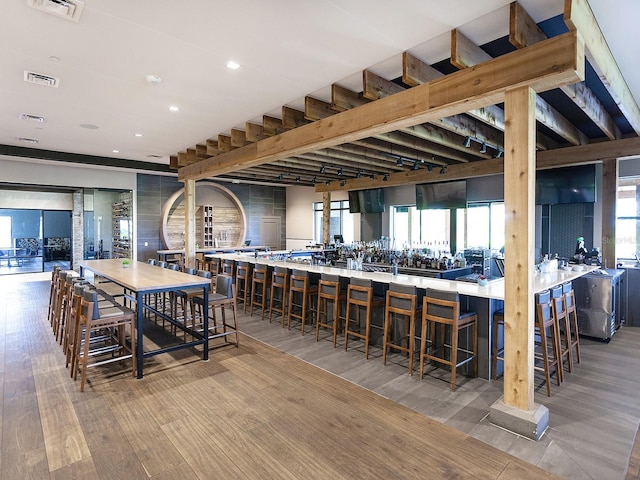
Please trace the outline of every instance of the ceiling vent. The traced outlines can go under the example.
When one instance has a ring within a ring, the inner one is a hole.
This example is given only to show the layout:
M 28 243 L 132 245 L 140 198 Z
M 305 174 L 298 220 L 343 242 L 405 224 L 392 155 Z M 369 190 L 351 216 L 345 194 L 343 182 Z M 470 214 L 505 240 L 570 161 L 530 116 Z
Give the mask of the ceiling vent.
M 58 88 L 59 84 L 59 80 L 58 78 L 34 72 L 24 71 L 24 81 L 35 84 L 45 86 L 51 87 Z
M 22 113 L 19 115 L 19 119 L 33 122 L 42 123 L 45 121 L 45 117 L 31 114 Z
M 36 9 L 74 22 L 78 22 L 84 7 L 84 2 L 80 0 L 27 0 L 28 5 Z
M 150 154 L 146 156 L 149 158 L 160 159 L 164 158 L 162 157 L 164 156 L 155 154 Z
M 18 137 L 18 140 L 23 143 L 33 144 L 37 144 L 39 141 L 36 139 L 24 137 Z

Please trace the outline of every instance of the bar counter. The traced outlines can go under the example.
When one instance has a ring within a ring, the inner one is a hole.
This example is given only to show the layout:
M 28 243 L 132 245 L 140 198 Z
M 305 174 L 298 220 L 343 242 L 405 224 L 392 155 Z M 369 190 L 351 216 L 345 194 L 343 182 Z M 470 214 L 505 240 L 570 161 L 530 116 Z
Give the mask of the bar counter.
M 219 259 L 221 262 L 225 260 L 244 261 L 254 264 L 258 263 L 273 267 L 281 267 L 306 271 L 318 276 L 324 273 L 335 275 L 345 278 L 358 278 L 367 279 L 387 287 L 391 282 L 406 285 L 411 285 L 421 289 L 431 288 L 451 292 L 457 292 L 460 296 L 461 306 L 463 310 L 475 311 L 478 316 L 478 377 L 488 379 L 492 379 L 491 364 L 492 339 L 490 333 L 492 329 L 493 315 L 495 311 L 503 308 L 504 294 L 504 278 L 491 281 L 485 286 L 467 282 L 401 274 L 395 275 L 385 272 L 370 272 L 326 266 L 320 266 L 294 261 L 272 260 L 262 256 L 237 254 L 211 254 L 206 257 Z M 569 270 L 559 270 L 549 273 L 536 273 L 533 280 L 533 292 L 537 293 L 561 284 L 571 281 L 601 267 L 586 265 L 584 270 L 579 271 Z

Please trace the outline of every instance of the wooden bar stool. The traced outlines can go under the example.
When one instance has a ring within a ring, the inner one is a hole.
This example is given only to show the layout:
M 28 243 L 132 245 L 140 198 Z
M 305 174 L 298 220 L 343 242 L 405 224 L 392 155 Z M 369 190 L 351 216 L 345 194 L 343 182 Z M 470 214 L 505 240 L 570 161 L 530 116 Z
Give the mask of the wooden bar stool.
M 341 317 L 340 313 L 346 297 L 345 293 L 341 290 L 340 277 L 337 275 L 333 275 L 322 273 L 318 286 L 316 325 L 316 342 L 319 338 L 320 327 L 331 329 L 333 336 L 333 346 L 336 347 L 337 339 L 337 334 L 341 324 Z M 331 315 L 328 313 L 331 308 Z
M 561 367 L 564 366 L 564 359 L 566 358 L 568 371 L 571 372 L 573 367 L 570 342 L 570 333 L 569 322 L 562 285 L 559 285 L 551 289 L 551 298 L 553 306 L 552 314 L 554 317 L 558 325 L 558 329 L 560 348 L 560 363 Z M 564 373 L 563 368 L 560 369 L 560 380 L 564 381 Z M 563 343 L 563 336 L 565 341 Z
M 413 369 L 413 360 L 415 348 L 415 331 L 416 319 L 421 315 L 421 307 L 418 302 L 418 295 L 416 287 L 398 284 L 391 282 L 386 297 L 383 348 L 383 364 L 386 366 L 387 352 L 390 347 L 407 353 L 409 362 L 409 374 L 412 375 Z M 395 326 L 399 326 L 402 333 L 398 335 Z M 396 333 L 396 339 L 392 338 L 392 333 Z
M 236 273 L 235 280 L 237 300 L 243 301 L 243 313 L 246 313 L 249 304 L 251 300 L 251 263 L 244 261 L 238 261 L 236 267 Z
M 576 304 L 574 291 L 572 286 L 572 282 L 567 282 L 563 284 L 563 292 L 565 299 L 566 312 L 569 324 L 569 333 L 568 337 L 569 341 L 569 347 L 572 351 L 575 347 L 575 357 L 576 363 L 580 363 L 580 350 Z
M 368 359 L 372 312 L 374 308 L 382 308 L 385 304 L 384 298 L 378 297 L 374 297 L 373 290 L 372 281 L 358 278 L 351 278 L 347 291 L 345 318 L 345 352 L 348 347 L 349 335 L 364 340 L 365 358 Z M 364 309 L 364 334 L 363 330 L 361 314 Z
M 221 273 L 224 275 L 230 276 L 235 279 L 235 263 L 233 260 L 227 259 L 223 261 Z
M 473 376 L 477 378 L 477 314 L 473 312 L 461 312 L 459 296 L 457 292 L 449 292 L 428 288 L 423 300 L 420 363 L 420 378 L 423 378 L 425 360 L 448 366 L 451 371 L 450 389 L 454 392 L 456 388 L 456 376 L 457 368 L 473 361 Z M 471 346 L 461 346 L 459 340 L 459 333 L 467 331 L 471 328 Z M 446 343 L 447 333 L 450 337 L 450 344 Z M 458 359 L 461 352 L 465 358 Z
M 56 285 L 59 274 L 61 270 L 60 266 L 55 265 L 52 270 L 50 288 L 50 294 L 48 310 L 48 314 L 47 318 L 49 319 L 50 324 L 52 324 L 52 312 L 55 308 L 56 290 Z
M 301 334 L 304 335 L 304 331 L 306 320 L 309 315 L 313 322 L 313 299 L 317 297 L 318 287 L 310 284 L 309 272 L 294 269 L 290 277 L 289 290 L 289 297 L 287 323 L 288 329 L 290 329 L 291 323 L 291 318 L 298 319 L 301 323 Z
M 546 290 L 536 295 L 536 323 L 535 332 L 538 338 L 536 343 L 540 350 L 536 352 L 535 357 L 538 362 L 542 361 L 542 366 L 538 365 L 534 366 L 535 370 L 544 372 L 545 379 L 546 383 L 547 395 L 551 396 L 550 385 L 551 368 L 553 368 L 556 375 L 557 385 L 561 385 L 560 338 L 558 324 L 553 314 L 553 304 L 550 291 Z M 547 331 L 549 331 L 551 345 L 549 345 Z
M 114 302 L 109 308 L 98 308 L 98 293 L 94 290 L 85 290 L 81 300 L 79 318 L 79 327 L 76 333 L 75 342 L 76 348 L 80 348 L 80 332 L 84 330 L 82 348 L 76 356 L 76 367 L 74 373 L 74 380 L 80 367 L 82 369 L 80 390 L 84 391 L 87 369 L 93 367 L 127 359 L 132 359 L 132 369 L 134 377 L 136 372 L 135 363 L 135 312 Z M 99 345 L 91 344 L 92 332 L 109 329 L 113 333 Z M 125 336 L 127 326 L 130 333 L 130 343 L 127 348 Z M 120 355 L 114 357 L 115 352 Z M 123 351 L 129 353 L 123 355 Z
M 289 270 L 284 267 L 275 267 L 272 274 L 270 296 L 269 317 L 269 321 L 271 324 L 274 311 L 282 315 L 281 322 L 283 328 L 285 324 L 286 309 L 289 280 Z
M 253 270 L 251 290 L 250 315 L 251 317 L 253 314 L 254 307 L 261 307 L 261 319 L 264 320 L 269 290 L 269 283 L 268 268 L 266 264 L 262 264 L 256 263 Z

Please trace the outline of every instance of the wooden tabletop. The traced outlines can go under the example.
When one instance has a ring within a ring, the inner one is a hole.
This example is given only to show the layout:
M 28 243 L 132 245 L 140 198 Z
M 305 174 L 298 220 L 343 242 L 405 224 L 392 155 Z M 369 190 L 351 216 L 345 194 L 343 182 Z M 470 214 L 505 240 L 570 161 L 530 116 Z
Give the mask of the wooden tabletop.
M 80 266 L 133 291 L 139 292 L 198 287 L 209 285 L 210 279 L 205 278 L 151 265 L 141 262 L 130 261 L 129 267 L 123 267 L 122 259 L 103 259 L 99 260 L 85 260 L 80 262 Z

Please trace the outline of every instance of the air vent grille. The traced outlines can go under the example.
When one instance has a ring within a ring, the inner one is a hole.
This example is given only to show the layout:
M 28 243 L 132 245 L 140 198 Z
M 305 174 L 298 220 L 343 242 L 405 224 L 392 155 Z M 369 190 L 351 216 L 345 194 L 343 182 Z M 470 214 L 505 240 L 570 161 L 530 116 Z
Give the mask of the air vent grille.
M 146 156 L 149 158 L 160 159 L 164 158 L 162 157 L 164 156 L 155 154 L 150 154 Z
M 27 4 L 32 7 L 39 10 L 74 22 L 78 22 L 84 7 L 84 2 L 80 0 L 27 0 Z
M 37 144 L 39 141 L 36 139 L 25 137 L 18 137 L 18 140 L 23 143 L 33 144 Z
M 23 113 L 22 112 L 19 116 L 20 119 L 39 123 L 43 123 L 45 121 L 45 117 L 31 114 Z
M 56 88 L 58 88 L 60 82 L 58 78 L 34 72 L 24 71 L 24 80 L 29 83 Z

